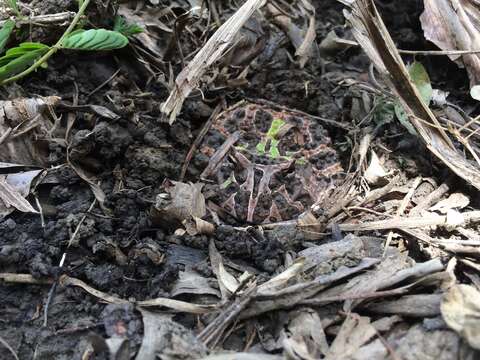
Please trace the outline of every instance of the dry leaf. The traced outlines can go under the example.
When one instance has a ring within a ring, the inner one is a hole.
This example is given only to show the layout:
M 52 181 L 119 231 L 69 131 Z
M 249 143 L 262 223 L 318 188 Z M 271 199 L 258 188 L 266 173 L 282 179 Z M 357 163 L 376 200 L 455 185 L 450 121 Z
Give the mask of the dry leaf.
M 304 268 L 305 259 L 302 256 L 294 261 L 292 265 L 284 271 L 258 287 L 257 293 L 262 295 L 277 291 L 287 286 L 289 281 L 294 278 L 302 272 Z
M 291 312 L 289 315 L 290 317 L 288 324 L 285 327 L 282 334 L 289 342 L 283 342 L 285 350 L 289 353 L 299 354 L 301 350 L 307 350 L 304 352 L 308 355 L 301 358 L 312 358 L 316 359 L 320 358 L 320 355 L 324 355 L 329 351 L 329 347 L 320 318 L 317 312 L 309 308 Z
M 218 290 L 211 287 L 208 279 L 202 276 L 193 270 L 189 269 L 184 270 L 186 271 L 180 271 L 177 279 L 173 285 L 170 293 L 172 297 L 175 297 L 183 294 L 212 295 L 220 297 L 220 293 Z
M 411 79 L 399 53 L 382 20 L 373 0 L 357 0 L 352 5 L 352 10 L 346 16 L 352 27 L 353 33 L 357 41 L 368 55 L 383 78 L 397 96 L 407 115 L 410 122 L 414 127 L 427 148 L 456 174 L 480 190 L 480 170 L 478 166 L 466 159 L 463 153 L 457 150 L 437 119 L 421 96 L 419 91 Z
M 389 314 L 402 316 L 423 318 L 426 317 L 434 317 L 439 315 L 440 313 L 441 294 L 415 294 L 413 295 L 408 295 L 392 300 L 383 300 L 376 302 L 369 303 L 365 306 L 362 306 L 362 310 L 366 310 L 370 313 L 371 312 L 377 314 Z
M 207 69 L 225 53 L 231 45 L 235 36 L 252 14 L 264 5 L 265 0 L 248 0 L 223 24 L 222 24 L 203 47 L 199 51 L 194 58 L 181 72 L 177 77 L 175 81 L 175 85 L 167 100 L 161 105 L 161 111 L 169 117 L 169 123 L 172 124 L 175 120 L 181 109 L 184 101 L 193 89 L 198 86 L 200 79 Z
M 163 59 L 166 47 L 165 45 L 159 45 L 157 38 L 161 38 L 168 34 L 172 34 L 173 30 L 159 20 L 159 14 L 165 10 L 161 9 L 151 9 L 140 11 L 130 8 L 130 4 L 121 4 L 118 10 L 118 14 L 124 17 L 128 23 L 137 25 L 143 28 L 143 32 L 133 35 L 134 39 L 138 40 L 138 44 L 144 47 L 160 60 Z
M 325 359 L 331 360 L 342 359 L 346 359 L 355 354 L 359 348 L 375 336 L 376 332 L 375 328 L 372 326 L 368 317 L 362 317 L 355 314 L 350 314 L 343 323 L 337 336 L 331 345 L 330 350 Z
M 480 350 L 480 323 L 478 319 L 480 318 L 480 307 L 479 302 L 480 296 L 480 292 L 472 286 L 463 284 L 451 286 L 445 295 L 440 307 L 442 315 L 446 323 L 454 330 L 467 340 L 471 347 Z
M 57 107 L 62 110 L 67 110 L 70 112 L 84 112 L 94 114 L 107 119 L 113 120 L 117 120 L 121 117 L 106 107 L 98 105 L 92 104 L 78 105 L 74 105 L 68 104 L 64 102 L 60 102 Z
M 453 209 L 449 209 L 447 212 L 446 217 L 446 222 L 444 226 L 445 227 L 447 231 L 453 231 L 457 228 L 462 226 L 465 225 L 465 219 L 463 215 L 459 212 Z
M 302 29 L 296 25 L 290 16 L 287 16 L 285 12 L 279 10 L 278 5 L 268 4 L 267 9 L 274 23 L 281 28 L 283 32 L 287 35 L 296 50 L 295 54 L 299 61 L 300 67 L 303 68 L 311 55 L 315 42 L 316 35 L 315 28 L 315 9 L 310 2 L 306 0 L 303 0 L 298 2 L 298 3 L 305 18 L 308 18 L 308 25 Z
M 480 24 L 478 20 L 480 17 L 480 9 L 478 6 L 478 1 L 472 0 L 424 0 L 424 11 L 420 17 L 421 24 L 424 31 L 425 38 L 431 41 L 441 49 L 446 51 L 465 50 L 478 50 L 480 47 Z M 450 55 L 451 60 L 457 60 L 461 58 L 461 64 L 466 67 L 470 80 L 470 87 L 480 84 L 480 54 L 476 53 L 471 54 L 457 55 Z
M 224 280 L 220 271 L 220 267 L 223 266 L 223 262 L 222 255 L 218 251 L 216 247 L 213 239 L 211 239 L 209 245 L 209 253 L 212 272 L 214 273 L 217 279 L 222 298 L 222 300 L 228 299 L 229 291 L 227 287 L 224 283 Z
M 27 197 L 29 195 L 31 186 L 34 179 L 44 171 L 42 170 L 31 170 L 29 171 L 10 173 L 6 176 L 6 182 L 15 188 L 23 197 Z
M 202 358 L 201 360 L 282 360 L 285 358 L 282 356 L 273 355 L 261 353 L 253 353 L 255 352 L 249 353 L 232 352 L 230 353 L 224 353 L 211 355 L 207 357 Z
M 469 205 L 470 201 L 469 197 L 461 193 L 453 193 L 446 199 L 440 201 L 435 205 L 428 210 L 433 211 L 438 211 L 441 213 L 446 214 L 451 209 L 462 209 Z
M 193 184 L 194 183 L 171 182 L 167 182 L 165 188 L 165 193 L 157 195 L 156 203 L 152 211 L 152 220 L 154 223 L 167 228 L 179 228 L 185 220 L 189 220 L 196 217 L 201 219 L 206 213 L 205 199 L 201 191 L 203 184 L 199 183 Z
M 364 174 L 364 177 L 370 185 L 385 185 L 385 178 L 388 174 L 387 173 L 382 166 L 378 157 L 374 151 L 372 150 L 371 160 L 369 165 L 367 169 Z
M 46 134 L 52 125 L 48 123 L 47 119 L 44 114 L 48 107 L 55 106 L 61 99 L 55 96 L 41 98 L 20 98 L 9 101 L 0 101 L 0 161 L 4 162 L 28 165 L 34 165 L 43 166 L 47 164 L 46 158 L 46 154 L 41 152 L 37 139 L 32 135 L 39 133 Z
M 96 181 L 94 177 L 89 174 L 79 166 L 73 162 L 69 161 L 70 166 L 80 178 L 86 182 L 90 187 L 97 201 L 104 211 L 107 210 L 104 206 L 106 196 L 100 186 Z
M 298 216 L 297 223 L 298 227 L 303 230 L 303 233 L 306 239 L 314 240 L 323 237 L 324 223 L 323 225 L 311 211 L 306 211 Z
M 165 298 L 156 298 L 154 299 L 139 301 L 135 304 L 141 307 L 166 307 L 180 312 L 184 312 L 196 314 L 201 314 L 210 312 L 214 310 L 215 306 L 195 304 L 182 301 Z M 88 285 L 84 281 L 64 275 L 60 279 L 60 284 L 63 286 L 71 286 L 80 287 L 91 295 L 96 297 L 106 302 L 114 304 L 128 304 L 130 301 L 100 291 Z
M 223 262 L 219 262 L 219 269 L 218 276 L 219 274 L 219 279 L 218 279 L 228 291 L 232 294 L 236 292 L 240 284 L 238 280 L 226 270 L 223 264 Z
M 354 46 L 358 46 L 358 44 L 354 41 L 343 39 L 337 36 L 336 32 L 332 29 L 327 35 L 321 42 L 319 46 L 320 51 L 320 55 L 324 58 L 334 57 L 339 53 L 348 49 Z
M 195 216 L 189 219 L 186 219 L 182 222 L 185 227 L 187 233 L 192 236 L 205 234 L 206 235 L 211 235 L 214 233 L 215 229 L 215 225 L 198 217 Z
M 17 185 L 8 180 L 8 176 L 0 176 L 0 219 L 1 219 L 9 214 L 15 209 L 24 212 L 38 213 L 38 211 L 32 207 L 28 201 L 24 198 L 29 195 L 28 194 L 29 187 L 31 182 L 35 176 L 40 172 L 36 171 L 30 173 L 30 182 L 25 177 L 24 181 L 28 181 L 28 186 L 22 183 L 17 183 Z
M 136 357 L 137 360 L 175 359 L 195 359 L 203 357 L 207 354 L 207 349 L 204 344 L 199 341 L 193 332 L 171 319 L 173 315 L 167 314 L 162 314 L 141 310 L 144 326 L 144 335 L 141 346 Z

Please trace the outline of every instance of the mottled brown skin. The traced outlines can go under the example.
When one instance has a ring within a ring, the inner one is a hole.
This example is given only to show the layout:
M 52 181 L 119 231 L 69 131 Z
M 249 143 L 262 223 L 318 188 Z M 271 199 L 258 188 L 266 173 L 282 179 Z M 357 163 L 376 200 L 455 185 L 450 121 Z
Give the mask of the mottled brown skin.
M 243 223 L 266 223 L 293 219 L 318 200 L 320 194 L 328 188 L 343 171 L 327 132 L 311 117 L 302 113 L 254 103 L 242 102 L 221 114 L 214 123 L 212 131 L 207 135 L 201 151 L 212 159 L 217 158 L 217 166 L 210 165 L 208 173 L 205 173 L 207 180 L 214 180 L 206 184 L 206 194 L 230 216 Z M 274 119 L 280 119 L 282 124 L 274 139 L 278 141 L 278 151 L 280 156 L 272 156 L 270 152 L 272 139 L 267 134 Z M 208 137 L 221 137 L 221 145 L 232 141 L 232 136 L 239 138 L 225 152 L 225 146 L 221 150 L 224 154 L 222 161 L 218 162 L 218 153 L 221 146 L 210 146 L 213 140 Z M 259 151 L 257 145 L 266 140 L 265 152 Z

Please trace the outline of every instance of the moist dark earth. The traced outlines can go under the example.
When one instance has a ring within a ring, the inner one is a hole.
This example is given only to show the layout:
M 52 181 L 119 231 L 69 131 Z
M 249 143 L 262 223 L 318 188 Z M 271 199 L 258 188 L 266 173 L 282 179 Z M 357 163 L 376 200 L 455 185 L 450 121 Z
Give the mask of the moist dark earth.
M 151 220 L 151 209 L 166 179 L 178 180 L 190 146 L 218 103 L 222 101 L 229 107 L 242 100 L 268 100 L 285 107 L 340 122 L 348 120 L 352 96 L 347 88 L 338 86 L 340 79 L 365 76 L 369 62 L 359 49 L 350 49 L 328 60 L 313 57 L 302 70 L 292 59 L 294 49 L 285 41 L 274 52 L 256 60 L 247 76 L 248 84 L 241 87 L 211 87 L 202 97 L 196 92 L 187 100 L 177 121 L 171 126 L 161 120 L 160 105 L 169 95 L 163 82 L 151 80 L 138 64 L 131 48 L 109 53 L 63 53 L 51 59 L 47 69 L 2 90 L 2 99 L 56 95 L 71 103 L 78 88 L 78 103 L 104 106 L 121 116 L 115 121 L 84 112 L 77 112 L 69 150 L 63 144 L 50 142 L 48 150 L 49 175 L 37 189 L 44 216 L 44 225 L 38 215 L 15 213 L 0 221 L 0 272 L 32 274 L 37 279 L 57 279 L 63 274 L 80 279 L 96 289 L 125 299 L 141 300 L 169 295 L 181 269 L 192 265 L 205 276 L 212 276 L 207 263 L 209 241 L 213 239 L 219 251 L 233 262 L 267 277 L 283 263 L 284 256 L 304 240 L 301 233 L 282 236 L 275 232 L 238 231 L 233 227 L 262 223 L 271 214 L 272 201 L 259 201 L 254 216 L 248 218 L 245 197 L 239 200 L 235 212 L 231 209 L 213 235 L 176 235 L 173 231 L 154 225 Z M 135 346 L 140 344 L 143 332 L 141 315 L 128 306 L 107 305 L 78 288 L 58 286 L 49 307 L 46 327 L 44 311 L 51 285 L 0 284 L 0 336 L 14 348 L 21 359 L 81 359 L 87 343 L 98 337 L 107 337 L 117 319 L 121 319 Z M 425 47 L 416 22 L 421 11 L 421 1 L 407 1 L 401 5 L 394 1 L 381 1 L 380 6 L 399 48 Z M 319 134 L 313 147 L 323 143 L 331 150 L 317 169 L 337 164 L 335 175 L 342 179 L 342 169 L 348 168 L 349 150 L 345 145 L 345 130 L 310 117 Z M 208 164 L 208 158 L 232 131 L 219 134 L 217 127 L 211 130 L 191 160 L 184 181 L 197 182 Z M 321 41 L 330 30 L 344 31 L 341 5 L 333 1 L 313 1 L 316 11 L 316 36 Z M 66 247 L 77 226 L 95 200 L 92 190 L 67 163 L 67 150 L 71 160 L 97 178 L 105 195 L 105 212 L 97 205 L 87 214 L 71 247 Z M 296 194 L 301 207 L 285 209 L 281 202 L 282 214 L 269 220 L 290 220 L 314 202 L 307 194 Z M 45 13 L 76 9 L 72 1 L 47 1 L 31 3 Z M 231 176 L 223 167 L 224 174 L 206 187 L 220 206 L 231 193 L 220 193 L 217 188 Z M 174 318 L 189 327 L 196 322 L 195 317 L 183 315 Z M 436 171 L 428 155 L 424 160 L 427 175 Z M 92 92 L 119 69 L 118 75 L 97 91 Z M 185 41 L 183 52 L 187 55 L 194 45 Z M 58 266 L 64 251 L 68 253 L 64 267 Z M 174 73 L 181 71 L 181 64 L 174 61 Z M 2 350 L 0 359 L 8 359 L 10 355 Z M 237 182 L 245 181 L 245 175 L 237 174 Z M 262 127 L 265 134 L 273 117 Z M 179 294 L 178 299 L 191 300 L 189 296 Z M 328 177 L 327 185 L 335 181 L 336 177 Z M 93 358 L 107 358 L 105 352 Z M 64 122 L 69 114 L 61 113 Z

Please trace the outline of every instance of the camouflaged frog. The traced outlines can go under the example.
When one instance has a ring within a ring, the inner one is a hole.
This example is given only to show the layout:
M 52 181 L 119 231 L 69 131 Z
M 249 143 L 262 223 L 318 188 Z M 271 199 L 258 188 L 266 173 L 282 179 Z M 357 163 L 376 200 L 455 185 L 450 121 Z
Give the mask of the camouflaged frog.
M 219 115 L 215 120 L 200 149 L 210 160 L 200 177 L 206 182 L 204 194 L 215 206 L 220 216 L 234 218 L 237 222 L 258 224 L 289 220 L 295 218 L 319 200 L 320 196 L 343 174 L 336 152 L 331 146 L 331 141 L 326 131 L 315 117 L 267 103 L 257 103 L 241 102 Z

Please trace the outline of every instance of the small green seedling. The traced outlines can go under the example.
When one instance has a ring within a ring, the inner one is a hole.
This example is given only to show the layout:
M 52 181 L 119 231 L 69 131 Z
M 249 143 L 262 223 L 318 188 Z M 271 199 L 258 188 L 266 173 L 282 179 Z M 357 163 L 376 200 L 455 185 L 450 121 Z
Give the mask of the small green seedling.
M 143 32 L 143 28 L 135 24 L 131 24 L 126 21 L 122 16 L 116 16 L 115 19 L 114 26 L 113 30 L 122 34 L 127 37 Z
M 235 182 L 235 178 L 233 172 L 232 172 L 228 178 L 221 184 L 221 188 L 224 189 L 228 188 L 231 184 Z
M 4 55 L 0 58 L 0 85 L 12 82 L 20 79 L 29 74 L 40 67 L 45 67 L 48 59 L 56 52 L 61 49 L 65 49 L 89 51 L 101 51 L 119 49 L 125 46 L 129 43 L 128 37 L 143 31 L 142 28 L 136 25 L 128 24 L 122 17 L 116 17 L 113 30 L 101 29 L 91 29 L 87 30 L 75 28 L 91 0 L 84 0 L 79 3 L 79 10 L 70 24 L 58 41 L 52 46 L 36 42 L 28 42 L 22 43 L 15 47 L 8 49 Z M 15 28 L 15 21 L 23 18 L 18 8 L 16 0 L 7 0 L 8 5 L 16 15 L 15 20 L 10 19 L 5 21 L 0 31 L 0 54 L 2 54 L 10 36 Z
M 284 120 L 278 119 L 274 119 L 272 122 L 270 127 L 264 139 L 256 145 L 256 149 L 259 154 L 263 155 L 266 151 L 267 144 L 270 143 L 269 152 L 269 156 L 272 158 L 280 158 L 280 153 L 278 147 L 279 142 L 278 135 L 281 129 L 285 124 Z

